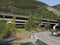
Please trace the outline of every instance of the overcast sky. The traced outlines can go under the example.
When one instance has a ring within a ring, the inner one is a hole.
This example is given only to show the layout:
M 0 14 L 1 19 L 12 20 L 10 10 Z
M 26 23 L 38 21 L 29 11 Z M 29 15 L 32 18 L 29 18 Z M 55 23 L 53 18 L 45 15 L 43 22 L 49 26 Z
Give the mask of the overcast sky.
M 59 4 L 60 4 L 60 0 L 37 0 L 43 2 L 51 6 L 53 6 Z

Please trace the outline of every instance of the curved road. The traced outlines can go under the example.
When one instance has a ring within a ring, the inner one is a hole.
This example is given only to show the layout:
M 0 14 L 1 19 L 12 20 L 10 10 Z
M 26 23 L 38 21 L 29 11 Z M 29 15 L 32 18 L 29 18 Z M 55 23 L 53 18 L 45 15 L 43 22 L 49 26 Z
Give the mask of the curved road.
M 30 40 L 26 40 L 26 41 L 30 41 L 34 43 L 36 43 L 34 42 L 38 39 L 43 42 L 47 44 L 48 45 L 60 45 L 60 37 L 58 36 L 52 36 L 50 32 L 48 31 L 43 32 L 35 33 L 31 34 L 31 39 Z M 10 39 L 3 41 L 2 39 L 2 43 L 0 40 L 0 45 L 3 45 L 1 44 L 6 43 L 7 45 L 7 41 L 9 43 L 13 43 L 13 41 L 14 41 L 18 38 L 13 38 L 15 39 Z M 40 41 L 40 43 L 41 43 L 41 42 Z M 4 45 L 5 45 L 6 44 L 4 44 Z
M 44 42 L 48 45 L 60 45 L 60 37 L 56 36 L 51 36 L 51 32 L 47 31 L 43 32 L 40 32 L 35 34 L 36 39 L 39 39 Z

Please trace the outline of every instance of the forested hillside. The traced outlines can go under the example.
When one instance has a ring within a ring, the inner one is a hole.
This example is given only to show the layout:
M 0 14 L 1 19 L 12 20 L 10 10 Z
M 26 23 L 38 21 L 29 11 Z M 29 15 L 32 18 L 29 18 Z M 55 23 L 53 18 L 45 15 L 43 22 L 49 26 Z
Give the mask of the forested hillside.
M 11 13 L 13 13 L 23 15 L 35 15 L 40 18 L 40 17 L 45 18 L 56 19 L 56 15 L 51 11 L 49 11 L 45 8 L 49 5 L 44 4 L 46 3 L 39 2 L 35 0 L 0 0 L 0 12 Z

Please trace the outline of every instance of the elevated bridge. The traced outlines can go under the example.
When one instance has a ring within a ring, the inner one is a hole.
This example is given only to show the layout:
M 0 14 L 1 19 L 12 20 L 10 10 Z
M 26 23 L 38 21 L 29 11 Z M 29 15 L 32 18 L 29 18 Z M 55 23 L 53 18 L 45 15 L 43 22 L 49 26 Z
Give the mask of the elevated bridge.
M 16 25 L 19 26 L 23 26 L 23 28 L 26 23 L 27 22 L 28 22 L 29 17 L 28 16 L 18 15 L 14 14 L 6 13 L 8 14 L 4 13 L 0 13 L 0 20 L 2 20 L 3 19 L 3 15 L 4 16 L 4 20 L 8 22 L 11 21 L 12 21 L 14 15 L 16 16 Z M 44 27 L 48 22 L 49 21 L 52 27 L 56 24 L 58 23 L 57 20 L 45 19 L 43 17 L 42 22 L 42 24 L 40 24 Z
M 16 14 L 4 13 L 0 13 L 0 20 L 4 19 L 3 18 L 3 16 L 5 21 L 10 23 L 13 19 L 14 14 L 16 17 L 16 21 L 15 19 L 16 25 L 16 26 L 20 26 L 20 27 L 25 25 L 25 24 L 28 20 L 28 16 L 16 15 Z

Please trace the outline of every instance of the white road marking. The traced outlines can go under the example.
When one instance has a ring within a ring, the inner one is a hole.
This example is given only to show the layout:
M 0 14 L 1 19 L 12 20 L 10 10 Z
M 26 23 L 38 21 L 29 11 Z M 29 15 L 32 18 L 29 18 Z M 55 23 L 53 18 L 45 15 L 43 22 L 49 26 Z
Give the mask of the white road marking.
M 37 39 L 39 38 L 37 37 L 35 33 L 34 37 Z
M 33 37 L 33 35 L 31 35 L 31 40 Z

